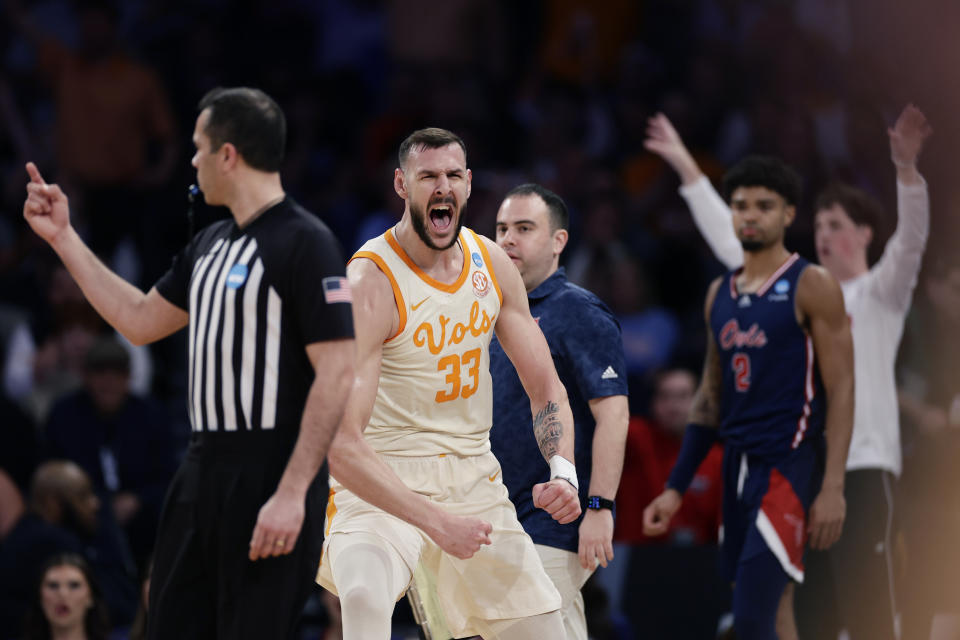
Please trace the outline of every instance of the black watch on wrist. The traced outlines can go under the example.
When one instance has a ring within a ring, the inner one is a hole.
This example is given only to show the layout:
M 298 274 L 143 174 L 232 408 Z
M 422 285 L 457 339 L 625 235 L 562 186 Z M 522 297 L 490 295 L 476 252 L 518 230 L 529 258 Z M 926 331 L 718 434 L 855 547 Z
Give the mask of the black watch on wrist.
M 589 496 L 587 500 L 586 507 L 589 509 L 595 510 L 608 509 L 612 511 L 614 506 L 614 501 L 598 496 Z

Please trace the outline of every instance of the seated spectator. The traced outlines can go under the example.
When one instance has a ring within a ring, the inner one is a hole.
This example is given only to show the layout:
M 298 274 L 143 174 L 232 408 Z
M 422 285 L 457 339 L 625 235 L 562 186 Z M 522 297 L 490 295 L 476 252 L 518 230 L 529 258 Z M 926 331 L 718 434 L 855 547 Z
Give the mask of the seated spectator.
M 30 330 L 8 357 L 21 362 L 14 368 L 22 368 L 25 360 L 33 371 L 31 383 L 22 396 L 15 398 L 30 414 L 37 424 L 44 424 L 54 399 L 65 393 L 76 389 L 81 385 L 83 357 L 97 336 L 106 330 L 106 326 L 86 300 L 71 276 L 61 264 L 50 269 L 47 283 L 44 310 L 33 317 Z
M 151 552 L 166 488 L 176 468 L 178 445 L 162 406 L 152 399 L 133 395 L 130 391 L 130 358 L 125 348 L 110 335 L 97 339 L 84 357 L 83 387 L 62 397 L 53 405 L 45 432 L 47 458 L 69 459 L 81 466 L 91 478 L 96 492 L 112 506 L 114 516 L 125 532 L 139 565 Z
M 719 618 L 729 605 L 729 588 L 718 575 L 716 545 L 721 518 L 722 484 L 722 448 L 716 444 L 699 468 L 666 535 L 654 539 L 643 534 L 643 510 L 662 491 L 679 453 L 697 383 L 696 376 L 689 370 L 674 367 L 655 375 L 649 418 L 633 417 L 629 424 L 623 472 L 617 499 L 617 519 L 614 534 L 615 572 L 598 574 L 601 583 L 608 591 L 613 605 L 618 607 L 635 628 L 642 629 L 646 638 L 711 638 Z
M 623 473 L 618 498 L 618 514 L 614 538 L 618 542 L 646 544 L 666 543 L 678 545 L 702 545 L 716 543 L 720 524 L 722 449 L 716 444 L 697 472 L 680 509 L 671 521 L 666 538 L 656 539 L 643 535 L 642 511 L 662 490 L 679 453 L 697 380 L 693 373 L 684 369 L 669 369 L 656 375 L 650 418 L 633 417 L 630 421 Z
M 40 569 L 48 558 L 58 553 L 68 552 L 82 555 L 92 565 L 102 587 L 113 618 L 122 623 L 130 622 L 136 605 L 136 589 L 131 576 L 130 562 L 125 552 L 125 543 L 107 509 L 98 515 L 100 502 L 93 490 L 90 480 L 80 467 L 69 461 L 51 461 L 41 465 L 34 474 L 28 509 L 11 530 L 0 549 L 0 630 L 18 629 L 34 595 L 31 588 Z
M 62 264 L 49 266 L 42 305 L 37 309 L 29 323 L 21 322 L 13 330 L 3 355 L 3 382 L 7 397 L 24 407 L 39 424 L 43 424 L 48 416 L 52 402 L 60 396 L 81 386 L 84 356 L 100 334 L 112 333 L 88 302 L 70 274 Z M 153 373 L 153 364 L 148 345 L 135 346 L 118 334 L 113 333 L 130 354 L 130 386 L 134 393 L 144 396 L 149 392 Z
M 106 640 L 110 629 L 107 607 L 89 564 L 80 555 L 72 553 L 55 554 L 44 563 L 24 627 L 23 640 Z
M 668 535 L 656 540 L 643 534 L 643 511 L 647 504 L 662 491 L 679 451 L 697 383 L 696 376 L 685 368 L 665 369 L 655 376 L 650 418 L 635 416 L 630 420 L 625 452 L 623 471 L 617 496 L 617 508 L 614 535 L 614 561 L 605 569 L 597 571 L 596 582 L 608 593 L 613 611 L 631 615 L 628 595 L 631 566 L 637 564 L 638 545 L 665 544 L 682 547 L 716 544 L 721 515 L 721 485 L 722 451 L 719 445 L 715 446 L 697 472 L 681 508 L 672 521 Z

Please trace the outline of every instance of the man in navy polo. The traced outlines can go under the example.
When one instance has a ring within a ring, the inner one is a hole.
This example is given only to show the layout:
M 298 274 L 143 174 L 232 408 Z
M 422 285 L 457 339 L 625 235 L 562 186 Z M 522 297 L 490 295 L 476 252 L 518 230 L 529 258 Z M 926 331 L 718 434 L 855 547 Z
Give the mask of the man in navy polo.
M 619 324 L 605 304 L 592 293 L 569 282 L 558 260 L 568 240 L 568 212 L 561 197 L 538 184 L 523 184 L 509 191 L 497 214 L 496 240 L 518 267 L 528 293 L 530 310 L 546 337 L 558 373 L 568 393 L 575 424 L 576 466 L 583 480 L 578 490 L 585 511 L 577 522 L 561 526 L 544 511 L 533 506 L 531 487 L 548 479 L 549 470 L 529 463 L 537 458 L 540 450 L 529 427 L 532 420 L 530 402 L 513 367 L 495 338 L 490 344 L 490 367 L 493 380 L 493 425 L 490 435 L 492 450 L 501 464 L 504 480 L 525 531 L 531 536 L 545 568 L 562 596 L 562 616 L 568 639 L 587 639 L 587 633 L 581 588 L 598 564 L 605 567 L 613 557 L 613 503 L 621 475 L 629 417 L 626 372 Z

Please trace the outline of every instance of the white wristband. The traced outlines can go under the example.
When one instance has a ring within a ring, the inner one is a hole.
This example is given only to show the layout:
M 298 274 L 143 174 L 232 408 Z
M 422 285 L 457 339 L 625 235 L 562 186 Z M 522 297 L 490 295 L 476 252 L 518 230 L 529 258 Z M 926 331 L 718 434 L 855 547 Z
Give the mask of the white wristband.
M 555 455 L 550 458 L 549 463 L 551 474 L 551 480 L 557 478 L 561 478 L 568 481 L 579 491 L 579 487 L 575 465 L 565 458 L 559 455 Z

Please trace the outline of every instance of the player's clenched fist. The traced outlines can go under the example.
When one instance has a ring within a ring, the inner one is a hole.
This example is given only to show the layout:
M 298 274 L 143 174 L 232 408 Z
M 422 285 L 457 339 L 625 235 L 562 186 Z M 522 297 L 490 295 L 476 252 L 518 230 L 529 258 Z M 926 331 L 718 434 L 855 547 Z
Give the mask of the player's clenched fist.
M 659 536 L 667 532 L 671 519 L 681 505 L 682 499 L 681 495 L 674 489 L 666 489 L 645 508 L 643 515 L 643 530 L 646 536 Z
M 433 536 L 434 541 L 446 552 L 458 558 L 465 559 L 472 557 L 482 546 L 491 544 L 492 525 L 485 521 L 474 517 L 445 514 Z
M 549 513 L 559 524 L 566 524 L 572 522 L 578 518 L 581 512 L 578 492 L 571 483 L 562 478 L 555 478 L 549 482 L 536 484 L 532 490 L 533 503 L 535 507 L 543 509 Z

